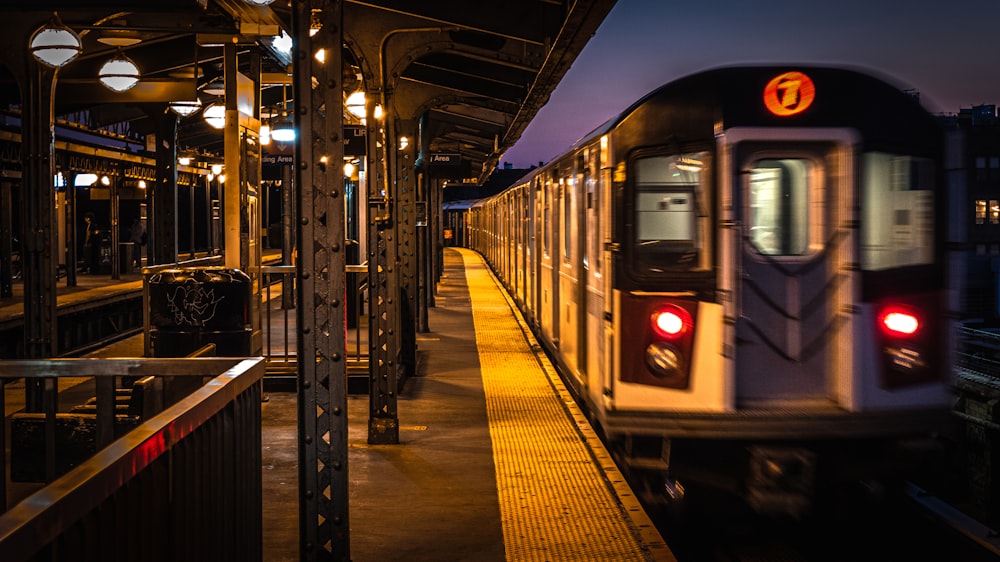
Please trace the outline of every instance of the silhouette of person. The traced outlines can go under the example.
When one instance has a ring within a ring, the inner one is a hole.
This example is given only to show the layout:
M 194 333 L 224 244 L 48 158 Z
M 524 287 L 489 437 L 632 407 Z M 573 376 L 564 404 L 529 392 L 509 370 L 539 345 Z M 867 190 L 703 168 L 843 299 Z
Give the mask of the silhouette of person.
M 137 269 L 141 267 L 142 257 L 142 247 L 145 243 L 145 231 L 139 218 L 135 218 L 130 228 L 129 241 L 133 243 L 132 250 L 132 260 L 133 266 Z
M 96 274 L 98 271 L 99 231 L 94 223 L 95 216 L 91 211 L 84 214 L 84 250 L 83 254 L 84 258 L 84 273 Z

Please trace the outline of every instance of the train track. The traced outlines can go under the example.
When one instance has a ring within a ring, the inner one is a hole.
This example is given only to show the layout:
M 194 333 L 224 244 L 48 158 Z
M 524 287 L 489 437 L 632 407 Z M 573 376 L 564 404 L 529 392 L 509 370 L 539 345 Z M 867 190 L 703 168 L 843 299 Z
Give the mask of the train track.
M 55 357 L 74 357 L 136 334 L 142 331 L 144 326 L 141 288 L 136 290 L 111 292 L 96 295 L 84 301 L 62 304 L 57 307 L 56 316 Z M 16 316 L 0 322 L 0 359 L 18 359 L 24 357 L 24 316 Z

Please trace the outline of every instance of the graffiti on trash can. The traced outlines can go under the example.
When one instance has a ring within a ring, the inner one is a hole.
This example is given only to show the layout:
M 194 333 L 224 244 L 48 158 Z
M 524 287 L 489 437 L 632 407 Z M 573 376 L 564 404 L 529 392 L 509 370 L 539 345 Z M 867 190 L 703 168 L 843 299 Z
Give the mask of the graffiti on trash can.
M 174 324 L 179 325 L 203 326 L 215 316 L 218 305 L 224 297 L 215 298 L 215 290 L 205 290 L 205 286 L 199 283 L 177 286 L 172 295 L 167 296 L 168 306 L 174 317 Z

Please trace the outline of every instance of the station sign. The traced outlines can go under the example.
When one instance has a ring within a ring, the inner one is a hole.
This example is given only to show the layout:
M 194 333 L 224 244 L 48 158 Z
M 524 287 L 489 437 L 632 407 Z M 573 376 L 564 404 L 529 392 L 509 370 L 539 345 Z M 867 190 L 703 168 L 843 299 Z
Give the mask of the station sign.
M 431 177 L 438 179 L 463 179 L 471 175 L 471 163 L 463 159 L 460 153 L 431 153 L 428 162 L 428 167 Z

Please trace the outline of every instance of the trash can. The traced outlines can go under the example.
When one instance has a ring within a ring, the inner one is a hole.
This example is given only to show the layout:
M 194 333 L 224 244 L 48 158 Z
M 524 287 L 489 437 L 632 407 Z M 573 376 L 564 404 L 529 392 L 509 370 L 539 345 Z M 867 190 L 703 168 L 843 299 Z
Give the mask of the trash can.
M 239 269 L 210 266 L 172 269 L 164 270 L 151 275 L 148 281 L 150 320 L 150 340 L 153 357 L 183 357 L 210 343 L 216 344 L 216 357 L 245 357 L 251 355 L 252 332 L 251 317 L 251 278 Z

